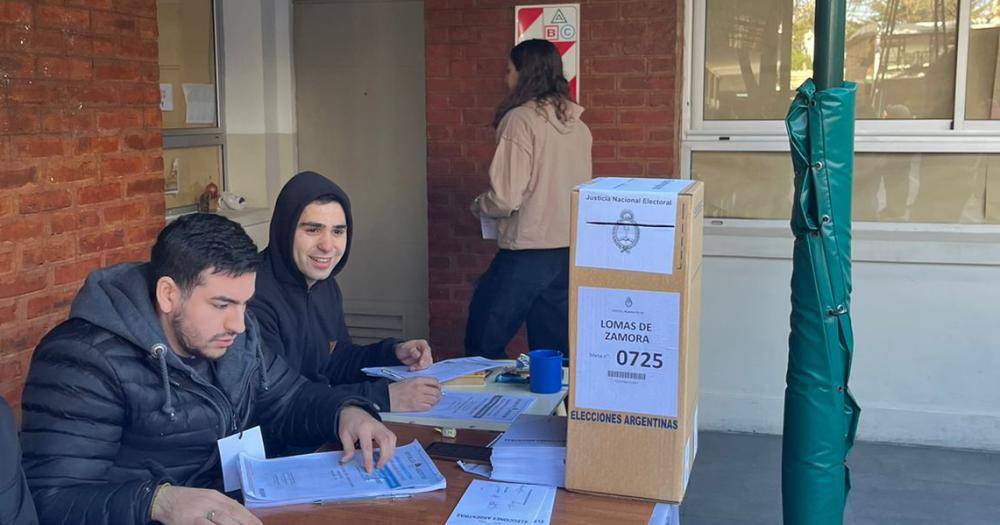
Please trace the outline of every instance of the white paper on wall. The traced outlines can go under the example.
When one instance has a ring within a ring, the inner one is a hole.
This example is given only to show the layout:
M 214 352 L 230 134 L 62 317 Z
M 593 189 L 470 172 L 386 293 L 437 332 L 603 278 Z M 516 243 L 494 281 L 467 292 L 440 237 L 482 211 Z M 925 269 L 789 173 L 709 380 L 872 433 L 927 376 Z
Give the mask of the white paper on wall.
M 185 98 L 186 108 L 186 124 L 214 124 L 216 121 L 216 93 L 214 84 L 196 84 L 186 83 L 182 85 Z

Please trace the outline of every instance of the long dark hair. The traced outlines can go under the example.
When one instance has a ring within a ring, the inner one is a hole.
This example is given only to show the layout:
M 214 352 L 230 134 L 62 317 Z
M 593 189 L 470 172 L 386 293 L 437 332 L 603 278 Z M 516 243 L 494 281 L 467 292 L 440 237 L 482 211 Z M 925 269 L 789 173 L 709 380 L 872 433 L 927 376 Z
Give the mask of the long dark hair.
M 522 42 L 510 50 L 509 58 L 518 73 L 518 79 L 515 87 L 510 93 L 497 107 L 492 126 L 497 127 L 507 112 L 529 101 L 533 100 L 540 104 L 552 104 L 557 118 L 564 123 L 567 119 L 567 103 L 569 99 L 569 84 L 563 74 L 562 59 L 555 45 L 548 41 L 539 39 L 533 39 Z

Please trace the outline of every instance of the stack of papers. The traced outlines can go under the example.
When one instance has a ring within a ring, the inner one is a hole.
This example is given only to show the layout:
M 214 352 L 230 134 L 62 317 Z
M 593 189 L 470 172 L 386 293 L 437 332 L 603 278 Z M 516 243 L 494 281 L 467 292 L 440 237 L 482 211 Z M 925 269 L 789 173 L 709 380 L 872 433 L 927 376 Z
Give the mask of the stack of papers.
M 336 502 L 353 500 L 401 497 L 445 488 L 446 480 L 418 442 L 414 442 L 398 448 L 387 465 L 368 474 L 364 469 L 361 454 L 356 454 L 352 461 L 345 464 L 340 463 L 343 452 L 325 452 L 274 459 L 260 459 L 244 453 L 239 454 L 239 469 L 246 508 L 257 508 L 306 503 Z
M 549 524 L 556 495 L 556 488 L 531 485 L 499 483 L 479 480 L 473 480 L 448 519 L 445 525 L 462 525 L 508 523 L 544 525 Z
M 370 376 L 386 378 L 395 382 L 418 377 L 432 377 L 443 383 L 473 373 L 499 367 L 510 366 L 510 361 L 494 360 L 478 357 L 457 358 L 437 362 L 425 370 L 410 371 L 407 366 L 371 367 L 363 368 L 363 372 Z
M 531 483 L 558 487 L 565 486 L 566 428 L 566 417 L 556 416 L 522 415 L 513 422 L 509 428 L 493 445 L 491 457 L 492 471 L 490 479 L 523 483 Z

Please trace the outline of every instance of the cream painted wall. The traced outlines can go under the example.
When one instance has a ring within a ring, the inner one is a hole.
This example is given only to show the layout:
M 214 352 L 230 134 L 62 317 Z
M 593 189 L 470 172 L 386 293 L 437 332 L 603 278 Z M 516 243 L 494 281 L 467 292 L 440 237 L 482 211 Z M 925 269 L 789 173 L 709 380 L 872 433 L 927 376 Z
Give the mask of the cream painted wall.
M 897 232 L 894 240 L 872 239 L 869 232 L 856 232 L 853 307 L 855 350 L 851 387 L 863 410 L 857 439 L 979 449 L 1000 450 L 1000 385 L 1000 345 L 996 333 L 1000 295 L 1000 265 L 941 262 L 958 254 L 978 253 L 988 260 L 996 250 L 996 243 L 950 242 L 953 255 L 939 253 L 947 248 L 922 240 L 907 248 L 906 232 Z M 701 359 L 701 424 L 702 428 L 781 434 L 790 309 L 791 239 L 708 231 L 706 241 Z M 892 254 L 925 261 L 921 263 L 877 262 L 892 259 Z
M 225 84 L 224 115 L 226 133 L 226 162 L 228 189 L 247 197 L 249 207 L 270 209 L 281 187 L 296 171 L 296 146 L 293 67 L 291 43 L 291 0 L 222 0 L 222 26 Z M 268 214 L 248 213 L 241 216 L 244 221 L 255 221 L 244 225 L 250 227 L 260 248 L 266 245 L 266 224 L 258 221 Z

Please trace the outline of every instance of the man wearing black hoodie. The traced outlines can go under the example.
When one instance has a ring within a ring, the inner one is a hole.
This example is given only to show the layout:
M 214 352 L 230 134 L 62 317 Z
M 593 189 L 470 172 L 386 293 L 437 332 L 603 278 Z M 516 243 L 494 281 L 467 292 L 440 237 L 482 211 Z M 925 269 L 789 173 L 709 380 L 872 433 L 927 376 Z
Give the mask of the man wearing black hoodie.
M 355 458 L 354 442 L 360 443 L 365 469 L 371 471 L 373 441 L 382 449 L 376 468 L 385 464 L 395 451 L 395 435 L 379 422 L 373 405 L 359 396 L 351 396 L 303 378 L 260 343 L 257 324 L 245 307 L 253 293 L 258 257 L 256 246 L 237 223 L 211 213 L 181 216 L 160 232 L 148 264 L 122 264 L 91 273 L 71 306 L 70 318 L 46 335 L 35 350 L 23 395 L 22 442 L 25 472 L 42 524 L 143 524 L 153 521 L 168 525 L 261 523 L 237 502 L 223 495 L 217 440 L 258 425 L 296 447 L 314 446 L 336 440 L 345 446 L 344 462 Z
M 21 468 L 21 457 L 15 418 L 5 400 L 0 397 L 0 525 L 38 525 L 36 511 Z
M 425 340 L 397 341 L 391 338 L 366 346 L 354 344 L 346 326 L 343 308 L 343 296 L 334 276 L 346 265 L 350 251 L 353 229 L 350 200 L 344 191 L 336 184 L 319 174 L 307 171 L 296 175 L 286 183 L 278 196 L 270 225 L 269 246 L 262 252 L 263 262 L 257 276 L 256 293 L 249 306 L 260 322 L 262 337 L 266 346 L 284 357 L 290 365 L 310 380 L 327 383 L 343 391 L 361 395 L 375 403 L 381 411 L 421 411 L 429 409 L 440 399 L 440 385 L 432 378 L 419 378 L 391 384 L 384 380 L 372 380 L 361 371 L 363 367 L 405 365 L 416 371 L 432 364 L 431 349 Z

